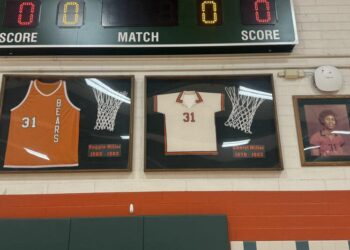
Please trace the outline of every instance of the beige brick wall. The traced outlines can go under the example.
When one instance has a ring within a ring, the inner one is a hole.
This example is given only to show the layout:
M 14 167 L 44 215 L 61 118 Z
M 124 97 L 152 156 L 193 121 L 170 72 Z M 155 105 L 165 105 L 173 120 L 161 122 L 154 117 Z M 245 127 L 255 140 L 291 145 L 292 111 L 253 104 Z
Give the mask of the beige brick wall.
M 316 67 L 323 65 L 333 65 L 340 69 L 344 77 L 344 87 L 336 94 L 350 94 L 350 0 L 327 1 L 323 0 L 294 0 L 300 44 L 296 46 L 292 53 L 282 54 L 189 56 L 137 56 L 71 58 L 67 57 L 32 57 L 18 58 L 4 57 L 0 58 L 0 74 L 56 74 L 79 75 L 91 74 L 112 75 L 136 75 L 135 102 L 133 171 L 129 173 L 57 173 L 25 174 L 0 174 L 0 194 L 24 194 L 104 192 L 159 191 L 216 190 L 350 190 L 350 167 L 301 167 L 300 162 L 292 102 L 292 95 L 308 95 L 323 94 L 314 88 L 312 74 Z M 143 173 L 143 156 L 144 136 L 143 131 L 144 75 L 151 75 L 246 74 L 256 73 L 270 73 L 274 75 L 280 134 L 285 170 L 277 172 L 209 172 Z M 277 77 L 277 73 L 288 68 L 296 68 L 309 72 L 305 78 L 298 80 L 287 80 Z
M 321 56 L 350 56 L 350 1 L 346 0 L 326 1 L 328 0 L 294 0 L 296 19 L 300 38 L 300 42 L 293 54 L 295 55 L 310 56 L 316 55 Z

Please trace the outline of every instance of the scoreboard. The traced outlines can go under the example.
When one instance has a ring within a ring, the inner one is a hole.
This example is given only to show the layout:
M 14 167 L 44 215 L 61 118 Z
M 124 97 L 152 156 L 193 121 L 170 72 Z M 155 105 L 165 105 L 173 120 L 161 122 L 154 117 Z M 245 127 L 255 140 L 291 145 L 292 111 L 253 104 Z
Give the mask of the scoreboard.
M 280 52 L 291 51 L 294 45 L 298 43 L 292 0 L 1 0 L 0 5 L 0 54 L 4 55 L 47 54 L 157 54 L 191 53 L 234 53 L 257 52 Z

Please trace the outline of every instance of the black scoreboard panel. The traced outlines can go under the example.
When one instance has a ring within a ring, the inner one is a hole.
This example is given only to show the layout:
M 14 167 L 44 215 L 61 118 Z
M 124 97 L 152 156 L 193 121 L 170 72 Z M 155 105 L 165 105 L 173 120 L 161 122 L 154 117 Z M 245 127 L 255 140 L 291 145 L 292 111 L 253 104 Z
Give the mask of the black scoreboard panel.
M 104 0 L 102 3 L 102 27 L 133 27 L 138 26 L 145 27 L 168 26 L 176 26 L 178 23 L 178 17 L 177 0 Z
M 272 52 L 291 51 L 297 41 L 297 35 L 292 0 L 1 0 L 0 5 L 0 54 L 142 54 L 204 53 L 261 52 Z

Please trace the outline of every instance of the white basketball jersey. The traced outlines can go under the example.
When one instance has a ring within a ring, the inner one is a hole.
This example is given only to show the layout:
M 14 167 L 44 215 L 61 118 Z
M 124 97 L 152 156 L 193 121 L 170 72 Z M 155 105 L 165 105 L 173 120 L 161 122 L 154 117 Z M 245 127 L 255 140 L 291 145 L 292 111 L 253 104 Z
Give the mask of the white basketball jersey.
M 185 91 L 183 92 L 173 93 L 154 96 L 154 111 L 165 115 L 164 142 L 166 155 L 182 155 L 186 154 L 193 155 L 217 155 L 217 144 L 215 118 L 215 113 L 224 110 L 224 95 L 220 93 L 211 93 L 192 91 Z

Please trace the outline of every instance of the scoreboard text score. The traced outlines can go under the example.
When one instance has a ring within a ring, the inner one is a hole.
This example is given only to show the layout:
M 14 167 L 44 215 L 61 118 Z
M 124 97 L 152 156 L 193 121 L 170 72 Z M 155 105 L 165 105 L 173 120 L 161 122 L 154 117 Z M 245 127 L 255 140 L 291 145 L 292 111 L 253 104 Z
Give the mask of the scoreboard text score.
M 213 52 L 257 52 L 290 51 L 297 42 L 297 38 L 293 8 L 291 0 L 59 0 L 6 0 L 0 2 L 0 54 L 22 53 L 37 54 L 42 49 L 47 51 L 54 49 L 59 54 L 67 50 L 74 54 L 78 52 L 92 54 L 96 52 L 121 54 L 128 53 L 156 53 L 169 51 L 173 49 L 181 53 L 189 49 L 203 48 L 197 52 L 206 53 L 206 49 L 211 48 Z

